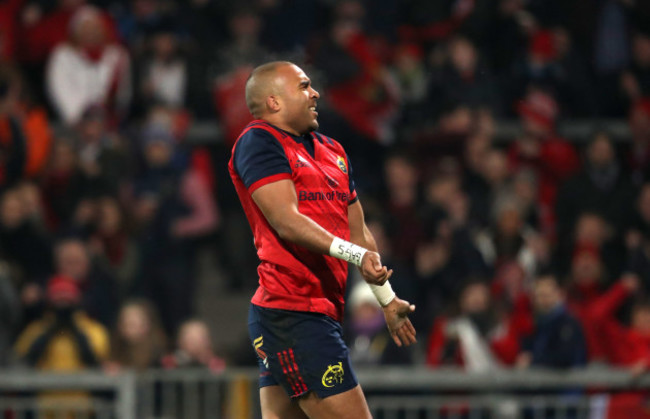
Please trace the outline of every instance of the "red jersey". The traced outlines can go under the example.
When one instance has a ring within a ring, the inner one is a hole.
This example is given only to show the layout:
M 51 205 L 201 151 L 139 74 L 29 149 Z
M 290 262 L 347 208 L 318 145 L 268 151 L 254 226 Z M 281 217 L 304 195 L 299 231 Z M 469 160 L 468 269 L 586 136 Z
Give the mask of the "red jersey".
M 263 307 L 280 309 L 323 313 L 338 321 L 343 320 L 344 296 L 347 277 L 347 262 L 330 256 L 312 252 L 303 247 L 281 239 L 268 222 L 251 197 L 252 193 L 261 186 L 283 179 L 291 179 L 295 185 L 299 212 L 309 217 L 332 234 L 349 241 L 348 205 L 357 199 L 349 174 L 349 163 L 343 147 L 336 141 L 317 133 L 308 134 L 313 142 L 313 155 L 301 140 L 261 120 L 256 120 L 247 126 L 235 143 L 229 165 L 230 174 L 253 233 L 258 256 L 261 262 L 258 268 L 259 286 L 251 302 Z M 247 159 L 238 153 L 259 153 L 259 148 L 263 147 L 261 136 L 251 138 L 248 132 L 261 130 L 271 135 L 286 157 L 289 169 L 279 169 L 261 178 L 245 182 L 246 174 L 241 175 L 245 170 L 236 163 Z M 238 147 L 243 138 L 247 136 L 248 148 Z

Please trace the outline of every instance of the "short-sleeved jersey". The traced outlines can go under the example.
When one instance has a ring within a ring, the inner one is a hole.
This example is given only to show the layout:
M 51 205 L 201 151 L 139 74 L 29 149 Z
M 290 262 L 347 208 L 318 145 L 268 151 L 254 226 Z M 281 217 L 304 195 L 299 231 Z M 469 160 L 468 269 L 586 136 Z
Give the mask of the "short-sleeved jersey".
M 347 276 L 347 262 L 330 256 L 312 252 L 303 247 L 281 239 L 268 222 L 252 198 L 252 193 L 261 186 L 283 179 L 291 179 L 295 185 L 299 212 L 306 215 L 335 236 L 349 241 L 348 205 L 357 199 L 350 173 L 350 165 L 343 147 L 335 140 L 315 132 L 303 137 L 296 137 L 261 120 L 255 120 L 247 126 L 235 143 L 229 165 L 229 172 L 252 230 L 260 264 L 258 268 L 259 286 L 252 300 L 253 304 L 269 308 L 323 313 L 338 321 L 342 321 L 345 288 Z

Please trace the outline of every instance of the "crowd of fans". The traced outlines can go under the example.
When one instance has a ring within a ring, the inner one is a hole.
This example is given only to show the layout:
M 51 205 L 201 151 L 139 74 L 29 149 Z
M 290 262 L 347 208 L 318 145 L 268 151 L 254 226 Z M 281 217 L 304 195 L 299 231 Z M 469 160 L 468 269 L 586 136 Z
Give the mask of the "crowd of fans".
M 421 346 L 413 352 L 397 349 L 388 337 L 378 306 L 354 272 L 351 276 L 347 329 L 352 356 L 357 364 L 418 363 L 461 366 L 478 372 L 501 367 L 573 367 L 595 362 L 628 367 L 639 373 L 650 367 L 650 47 L 650 7 L 643 1 L 519 0 L 313 0 L 189 1 L 153 0 L 1 0 L 0 5 L 0 366 L 15 363 L 51 370 L 73 370 L 99 365 L 112 372 L 127 368 L 202 366 L 217 371 L 236 359 L 216 356 L 206 321 L 195 318 L 196 250 L 210 248 L 227 293 L 250 293 L 256 284 L 256 258 L 246 223 L 224 165 L 240 129 L 250 120 L 242 91 L 252 67 L 272 59 L 290 59 L 306 67 L 322 97 L 318 105 L 322 130 L 346 145 L 369 227 L 377 240 L 385 264 L 395 269 L 394 287 L 400 296 L 418 306 L 414 318 Z M 626 118 L 631 138 L 614 138 L 606 130 L 595 130 L 585 145 L 558 136 L 556 126 L 564 118 Z M 218 120 L 221 135 L 208 145 L 187 141 L 194 121 Z M 523 130 L 506 144 L 495 142 L 496 120 L 518 118 Z

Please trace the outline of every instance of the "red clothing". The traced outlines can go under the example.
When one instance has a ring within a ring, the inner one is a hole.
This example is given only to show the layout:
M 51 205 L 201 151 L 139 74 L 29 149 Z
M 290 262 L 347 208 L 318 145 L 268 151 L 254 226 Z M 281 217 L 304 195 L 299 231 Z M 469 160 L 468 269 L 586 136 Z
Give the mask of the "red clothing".
M 512 321 L 509 319 L 503 322 L 498 327 L 496 333 L 491 334 L 488 338 L 489 346 L 494 357 L 504 365 L 513 365 L 520 350 L 519 341 L 519 335 Z M 448 318 L 440 318 L 435 322 L 430 335 L 427 351 L 427 364 L 431 366 L 437 366 L 445 363 L 445 350 L 450 340 L 446 330 L 449 322 Z M 464 360 L 460 345 L 456 345 L 453 363 L 460 366 L 464 365 Z
M 312 133 L 315 152 L 313 157 L 289 135 L 261 120 L 251 122 L 242 133 L 235 144 L 229 166 L 230 174 L 253 233 L 257 252 L 261 262 L 258 268 L 259 287 L 252 300 L 254 304 L 269 308 L 323 313 L 338 321 L 342 321 L 348 262 L 332 257 L 314 253 L 301 246 L 285 241 L 278 236 L 250 196 L 258 187 L 283 179 L 292 179 L 296 189 L 299 211 L 333 234 L 345 240 L 349 240 L 348 206 L 351 199 L 348 172 L 349 163 L 343 147 L 334 140 Z M 234 156 L 238 141 L 248 130 L 264 130 L 271 133 L 284 150 L 292 172 L 267 176 L 246 187 L 234 166 Z
M 34 25 L 27 27 L 22 27 L 20 33 L 18 40 L 17 54 L 22 62 L 26 62 L 35 63 L 44 62 L 52 50 L 59 44 L 65 41 L 69 38 L 69 24 L 74 15 L 79 9 L 78 7 L 70 8 L 62 7 L 43 17 Z M 104 24 L 108 41 L 115 41 L 118 39 L 116 26 L 112 18 L 108 13 L 102 12 L 101 16 Z
M 539 177 L 539 184 L 538 197 L 540 205 L 540 215 L 543 232 L 548 236 L 552 236 L 555 228 L 555 206 L 557 190 L 560 183 L 576 173 L 580 166 L 579 156 L 572 145 L 560 137 L 555 137 L 542 140 L 538 156 L 534 158 L 529 158 L 522 155 L 519 142 L 513 143 L 508 153 L 509 163 L 514 172 L 524 168 L 532 169 Z
M 610 358 L 613 363 L 620 366 L 632 366 L 644 361 L 650 368 L 650 335 L 643 334 L 638 331 L 620 324 L 616 319 L 614 319 L 611 313 L 603 312 L 600 317 L 595 317 L 603 331 L 603 339 L 612 343 L 611 348 Z M 614 305 L 611 312 L 619 307 Z
M 615 283 L 607 292 L 602 292 L 596 284 L 588 286 L 575 286 L 569 292 L 567 302 L 570 311 L 578 318 L 582 325 L 587 343 L 589 360 L 613 360 L 615 348 L 620 344 L 613 345 L 604 333 L 603 323 L 609 324 L 613 321 L 613 313 L 628 296 L 630 292 L 620 283 Z
M 593 317 L 590 321 L 598 325 L 602 332 L 601 338 L 603 342 L 608 343 L 608 354 L 610 362 L 618 366 L 632 366 L 644 361 L 646 365 L 650 366 L 650 335 L 646 335 L 620 324 L 614 317 L 614 313 L 625 299 L 618 294 L 627 293 L 620 283 L 613 286 L 607 294 L 611 294 L 608 299 L 601 297 L 602 304 L 598 304 L 598 309 L 592 311 Z M 608 419 L 650 418 L 650 411 L 647 407 L 648 396 L 647 391 L 629 391 L 612 394 L 609 400 L 607 415 Z
M 357 131 L 367 137 L 377 141 L 386 140 L 387 124 L 395 117 L 398 102 L 396 91 L 383 75 L 384 73 L 379 55 L 373 49 L 369 39 L 360 32 L 350 37 L 343 47 L 348 54 L 354 59 L 361 68 L 356 76 L 345 82 L 330 87 L 327 92 L 327 96 L 334 109 Z
M 17 30 L 18 14 L 25 0 L 9 0 L 2 3 L 0 3 L 0 62 L 12 62 L 16 51 L 17 37 Z

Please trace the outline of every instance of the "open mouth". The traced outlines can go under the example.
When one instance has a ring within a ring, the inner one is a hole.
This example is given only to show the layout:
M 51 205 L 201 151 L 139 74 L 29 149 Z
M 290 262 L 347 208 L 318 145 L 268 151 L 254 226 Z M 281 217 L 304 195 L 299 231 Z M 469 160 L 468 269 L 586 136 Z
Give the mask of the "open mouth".
M 317 116 L 318 116 L 318 112 L 316 110 L 316 106 L 312 106 L 308 108 L 309 110 Z

